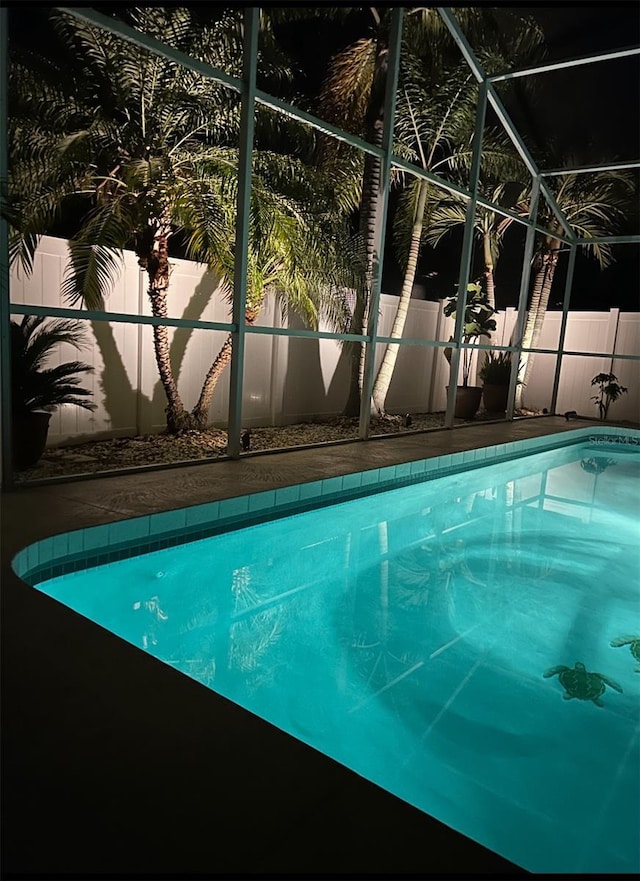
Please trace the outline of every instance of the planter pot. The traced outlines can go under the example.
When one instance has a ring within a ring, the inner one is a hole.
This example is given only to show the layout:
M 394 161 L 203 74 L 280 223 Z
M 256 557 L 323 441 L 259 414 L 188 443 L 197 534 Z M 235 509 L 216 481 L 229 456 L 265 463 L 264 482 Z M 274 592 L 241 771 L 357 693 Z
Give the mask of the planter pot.
M 507 407 L 508 391 L 508 386 L 501 385 L 497 385 L 486 383 L 483 387 L 482 397 L 485 410 L 491 413 L 504 413 Z
M 15 469 L 21 471 L 33 467 L 41 457 L 44 451 L 46 444 L 51 413 L 37 411 L 35 412 L 14 415 L 12 425 L 13 461 Z
M 482 387 L 470 386 L 458 386 L 454 415 L 457 418 L 468 420 L 472 420 L 475 416 L 479 408 L 482 395 Z

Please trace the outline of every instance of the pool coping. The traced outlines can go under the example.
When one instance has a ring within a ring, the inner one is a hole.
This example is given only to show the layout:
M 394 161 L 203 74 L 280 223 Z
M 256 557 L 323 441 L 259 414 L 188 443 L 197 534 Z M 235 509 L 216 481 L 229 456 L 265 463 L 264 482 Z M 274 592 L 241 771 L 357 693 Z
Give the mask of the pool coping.
M 595 425 L 557 434 L 529 438 L 456 452 L 253 493 L 247 493 L 216 501 L 130 518 L 53 535 L 30 544 L 16 554 L 11 565 L 16 575 L 33 586 L 55 577 L 178 545 L 201 540 L 225 532 L 253 526 L 268 521 L 442 477 L 508 461 L 589 441 L 595 445 L 611 449 L 623 445 L 640 446 L 640 430 L 624 427 Z

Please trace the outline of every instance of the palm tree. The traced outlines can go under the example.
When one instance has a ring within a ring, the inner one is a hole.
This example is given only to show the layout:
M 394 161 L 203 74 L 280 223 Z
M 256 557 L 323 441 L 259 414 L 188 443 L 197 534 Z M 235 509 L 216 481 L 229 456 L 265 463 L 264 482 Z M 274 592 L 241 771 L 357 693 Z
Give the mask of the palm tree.
M 438 171 L 450 164 L 452 144 L 459 145 L 468 152 L 469 130 L 473 131 L 474 111 L 476 99 L 475 91 L 470 82 L 471 75 L 465 65 L 443 70 L 437 80 L 426 80 L 419 64 L 411 65 L 409 59 L 405 59 L 402 89 L 398 97 L 398 112 L 396 130 L 398 152 L 403 149 L 427 171 Z M 415 179 L 404 189 L 396 215 L 394 228 L 396 244 L 404 270 L 403 282 L 391 334 L 392 338 L 402 338 L 411 297 L 425 225 L 429 227 L 429 214 L 435 194 L 433 185 L 423 179 Z M 373 387 L 372 402 L 374 412 L 381 416 L 385 411 L 385 402 L 398 354 L 398 344 L 388 344 Z
M 149 280 L 147 293 L 154 317 L 167 318 L 170 281 L 169 240 L 179 232 L 186 241 L 187 255 L 220 274 L 229 296 L 233 286 L 239 123 L 239 101 L 227 88 L 60 11 L 52 16 L 64 48 L 78 63 L 60 65 L 42 58 L 15 59 L 11 67 L 10 184 L 11 257 L 30 270 L 38 240 L 69 205 L 82 212 L 82 224 L 70 240 L 70 265 L 62 291 L 67 301 L 100 310 L 121 264 L 122 249 L 132 245 Z M 255 151 L 252 182 L 246 322 L 254 324 L 268 290 L 314 323 L 323 311 L 338 321 L 343 300 L 333 296 L 342 280 L 340 269 L 349 259 L 345 228 L 334 206 L 332 181 L 299 158 L 274 148 Z M 241 30 L 237 13 L 224 13 L 207 26 L 195 27 L 188 8 L 153 8 L 136 9 L 131 15 L 134 26 L 194 57 L 237 75 L 241 55 Z M 170 359 L 168 327 L 156 324 L 153 329 L 156 363 L 166 398 L 167 429 L 171 432 L 205 428 L 212 395 L 232 352 L 228 337 L 206 376 L 196 407 L 189 413 L 181 400 Z
M 557 202 L 578 234 L 585 238 L 595 238 L 612 234 L 628 205 L 629 178 L 618 172 L 599 172 L 592 175 L 567 175 L 563 177 L 555 194 Z M 539 341 L 557 265 L 563 244 L 551 234 L 540 239 L 533 263 L 533 272 L 527 317 L 522 343 L 526 347 L 535 347 Z M 475 233 L 482 241 L 487 293 L 490 297 L 494 296 L 493 274 L 505 233 L 513 221 L 478 205 L 475 222 Z M 445 196 L 431 213 L 431 223 L 424 239 L 434 246 L 452 229 L 465 222 L 465 201 L 453 194 Z M 486 180 L 480 182 L 480 189 L 490 200 L 509 208 L 524 217 L 529 214 L 529 189 L 524 189 L 509 203 L 505 203 L 505 188 L 503 184 L 488 186 Z M 522 408 L 523 390 L 531 374 L 534 355 L 524 352 L 521 357 L 519 370 L 522 380 L 516 387 L 516 408 Z M 611 247 L 595 242 L 586 249 L 598 262 L 602 269 L 612 261 Z M 562 233 L 562 226 L 547 205 L 545 212 L 539 220 L 553 232 Z M 507 165 L 505 175 L 510 173 Z
M 490 209 L 477 204 L 474 222 L 474 232 L 481 245 L 487 298 L 490 306 L 496 310 L 495 289 L 495 272 L 506 231 L 512 222 L 511 218 L 505 217 Z M 454 229 L 464 225 L 466 221 L 466 200 L 453 193 L 445 193 L 436 201 L 430 213 L 429 223 L 423 239 L 434 248 Z M 507 183 L 486 182 L 481 179 L 479 183 L 479 193 L 495 204 L 501 204 L 511 211 L 526 199 L 526 190 L 522 185 L 519 192 L 508 199 L 509 188 Z M 510 172 L 506 168 L 501 178 L 507 178 Z
M 477 90 L 465 65 L 443 68 L 432 81 L 426 79 L 419 64 L 406 60 L 403 66 L 403 89 L 398 99 L 397 152 L 402 151 L 425 169 L 462 180 L 461 170 L 470 168 Z M 394 221 L 394 236 L 397 253 L 404 270 L 403 283 L 390 336 L 399 340 L 403 335 L 421 248 L 425 242 L 436 243 L 454 225 L 466 219 L 466 200 L 447 194 L 425 180 L 415 179 L 403 190 Z M 497 248 L 506 226 L 494 213 L 478 209 L 475 222 L 481 224 L 489 305 L 494 309 L 493 270 L 497 257 Z M 514 172 L 513 152 L 505 137 L 489 129 L 483 139 L 483 164 L 486 175 L 507 180 Z M 379 415 L 385 413 L 385 403 L 399 350 L 398 343 L 388 343 L 375 381 L 372 396 L 373 411 Z M 495 186 L 491 196 L 502 200 L 505 184 Z
M 284 315 L 289 310 L 297 311 L 310 327 L 317 327 L 320 315 L 324 315 L 334 327 L 344 331 L 347 321 L 347 310 L 344 292 L 358 277 L 358 262 L 346 226 L 341 226 L 331 210 L 318 213 L 315 208 L 316 201 L 331 207 L 331 195 L 327 192 L 330 180 L 295 158 L 263 150 L 254 154 L 250 216 L 245 319 L 247 325 L 255 324 L 268 292 L 275 294 Z M 226 296 L 232 304 L 235 250 L 234 231 L 236 204 L 236 176 L 234 172 L 228 182 L 213 167 L 207 172 L 206 195 L 210 198 L 216 185 L 219 200 L 213 199 L 221 232 L 211 255 L 202 241 L 203 225 L 207 219 L 199 216 L 200 205 L 191 198 L 186 198 L 177 207 L 175 218 L 183 228 L 194 230 L 187 243 L 187 256 L 208 263 L 225 281 Z M 232 335 L 228 336 L 206 375 L 199 398 L 191 413 L 198 427 L 204 427 L 217 383 L 230 360 Z
M 623 172 L 603 171 L 589 174 L 567 174 L 558 178 L 554 194 L 557 204 L 578 236 L 584 239 L 595 239 L 592 243 L 585 247 L 586 253 L 594 258 L 602 270 L 613 261 L 611 245 L 596 242 L 599 237 L 612 236 L 624 218 L 629 205 L 629 194 L 632 189 L 631 178 Z M 526 322 L 522 339 L 522 347 L 535 348 L 539 341 L 560 254 L 562 250 L 562 242 L 553 236 L 553 232 L 561 234 L 562 228 L 558 219 L 545 202 L 541 223 L 552 232 L 540 238 L 533 262 L 533 275 Z M 522 352 L 519 369 L 522 373 L 522 384 L 517 386 L 515 404 L 518 409 L 522 407 L 523 390 L 530 378 L 534 359 L 534 353 Z M 524 203 L 520 209 L 523 214 L 528 212 L 528 206 Z
M 390 9 L 386 7 L 369 7 L 373 22 L 369 33 L 334 57 L 321 97 L 320 116 L 361 136 L 370 143 L 381 146 L 384 123 L 384 90 L 389 47 Z M 526 19 L 509 10 L 489 10 L 474 8 L 456 8 L 456 18 L 475 46 L 497 44 L 497 52 L 483 54 L 491 71 L 505 68 L 505 59 L 533 60 L 540 57 L 542 37 L 539 27 L 530 19 Z M 425 80 L 459 61 L 459 51 L 436 8 L 418 7 L 405 10 L 401 59 L 420 58 Z M 374 270 L 379 259 L 375 246 L 379 207 L 381 164 L 378 158 L 367 154 L 364 161 L 359 216 L 359 227 L 364 250 L 365 284 L 357 290 L 350 331 L 357 334 L 366 334 L 370 293 Z M 352 356 L 351 384 L 345 414 L 354 415 L 359 410 L 364 368 L 364 346 L 350 344 Z M 334 151 L 329 150 L 330 160 L 334 160 Z M 402 156 L 402 147 L 398 144 L 398 152 Z
M 443 172 L 463 180 L 460 173 L 469 170 L 472 156 L 477 87 L 470 84 L 471 76 L 466 65 L 453 66 L 443 56 L 436 67 L 418 49 L 414 54 L 406 53 L 401 69 L 402 89 L 398 98 L 395 151 L 405 155 L 426 170 Z M 394 223 L 394 238 L 405 275 L 390 337 L 399 339 L 403 334 L 422 242 L 439 238 L 430 232 L 442 215 L 442 192 L 423 180 L 415 180 L 403 195 Z M 543 55 L 542 33 L 531 22 L 516 15 L 505 20 L 513 30 L 510 42 L 491 32 L 496 24 L 493 15 L 475 14 L 466 21 L 466 27 L 473 33 L 478 55 L 487 70 L 503 69 L 516 61 L 523 64 Z M 520 167 L 511 144 L 503 133 L 488 128 L 483 137 L 482 169 L 486 177 L 502 181 L 513 179 Z M 494 269 L 500 240 L 508 224 L 480 209 L 488 300 L 491 308 L 495 308 Z M 399 349 L 397 344 L 389 343 L 375 381 L 372 396 L 372 410 L 380 415 L 385 413 L 385 404 Z M 495 184 L 492 197 L 503 198 L 505 184 Z M 486 50 L 484 45 L 496 41 L 497 50 Z M 455 198 L 446 197 L 448 204 L 455 204 Z M 460 206 L 456 206 L 456 221 Z
M 381 147 L 384 127 L 384 99 L 388 62 L 391 15 L 391 8 L 368 7 L 372 20 L 370 32 L 334 57 L 320 98 L 320 116 L 360 136 L 375 146 Z M 369 303 L 374 275 L 380 256 L 376 251 L 376 237 L 380 219 L 380 193 L 382 166 L 380 158 L 366 153 L 363 163 L 351 170 L 362 175 L 359 205 L 359 232 L 363 249 L 364 284 L 357 288 L 349 332 L 356 334 L 367 334 Z M 431 62 L 435 68 L 441 63 L 444 49 L 453 46 L 449 33 L 436 9 L 418 8 L 406 11 L 402 55 L 429 47 Z M 351 355 L 351 371 L 349 395 L 344 411 L 346 416 L 359 413 L 364 373 L 364 345 L 348 344 Z M 336 162 L 335 150 L 325 144 L 325 161 Z M 475 10 L 460 10 L 463 18 L 474 18 Z
M 378 147 L 382 145 L 384 125 L 384 96 L 388 63 L 390 27 L 390 11 L 369 6 L 372 22 L 370 33 L 337 55 L 332 62 L 320 96 L 320 116 L 339 126 L 362 136 L 371 144 Z M 364 277 L 362 286 L 357 288 L 349 330 L 352 334 L 366 334 L 368 323 L 368 307 L 377 259 L 375 243 L 377 229 L 379 222 L 379 194 L 381 185 L 382 165 L 380 157 L 366 153 L 363 160 L 352 169 L 357 176 L 361 176 L 361 190 L 359 194 L 359 233 L 362 241 Z M 344 412 L 348 417 L 359 413 L 364 371 L 365 345 L 348 343 L 347 348 L 350 353 L 351 367 L 349 393 Z M 322 143 L 321 164 L 334 165 L 341 154 L 329 140 Z

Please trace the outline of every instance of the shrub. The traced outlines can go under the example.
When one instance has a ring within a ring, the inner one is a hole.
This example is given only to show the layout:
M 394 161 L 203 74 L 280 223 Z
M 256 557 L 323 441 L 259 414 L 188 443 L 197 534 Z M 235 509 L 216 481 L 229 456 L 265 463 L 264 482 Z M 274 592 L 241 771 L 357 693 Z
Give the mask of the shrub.
M 600 373 L 591 380 L 591 385 L 600 387 L 598 393 L 591 398 L 595 403 L 599 410 L 599 416 L 602 421 L 606 420 L 610 405 L 618 399 L 623 393 L 627 393 L 628 388 L 619 385 L 617 377 L 611 373 Z

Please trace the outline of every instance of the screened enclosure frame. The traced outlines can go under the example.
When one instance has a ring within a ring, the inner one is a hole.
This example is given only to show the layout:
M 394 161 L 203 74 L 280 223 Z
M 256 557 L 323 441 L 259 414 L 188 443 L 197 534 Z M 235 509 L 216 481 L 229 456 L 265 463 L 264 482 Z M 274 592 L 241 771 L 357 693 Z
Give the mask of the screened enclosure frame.
M 156 317 L 86 309 L 27 306 L 10 303 L 8 229 L 4 215 L 0 217 L 0 345 L 1 369 L 2 487 L 13 487 L 11 439 L 10 364 L 10 316 L 27 314 L 139 325 L 153 325 L 223 331 L 232 334 L 228 421 L 228 457 L 240 457 L 244 353 L 247 334 L 360 342 L 365 344 L 365 365 L 358 434 L 360 440 L 369 439 L 376 345 L 380 344 L 415 345 L 427 348 L 452 347 L 451 376 L 457 376 L 462 348 L 513 352 L 506 421 L 514 420 L 514 399 L 521 352 L 557 356 L 551 400 L 551 413 L 555 412 L 563 356 L 571 355 L 639 361 L 640 355 L 564 350 L 564 343 L 577 249 L 594 244 L 640 244 L 640 235 L 616 236 L 588 239 L 579 238 L 557 203 L 547 183 L 549 177 L 598 171 L 640 168 L 640 161 L 546 170 L 539 168 L 512 122 L 496 90 L 496 83 L 576 66 L 597 63 L 640 54 L 640 48 L 625 49 L 490 76 L 485 73 L 450 8 L 436 8 L 480 88 L 468 190 L 393 154 L 393 138 L 404 8 L 393 8 L 384 104 L 383 140 L 379 147 L 257 88 L 259 7 L 244 8 L 243 60 L 242 77 L 235 77 L 187 55 L 119 21 L 88 8 L 57 7 L 64 12 L 196 72 L 240 94 L 241 111 L 238 172 L 234 285 L 231 321 L 222 322 Z M 247 280 L 249 217 L 255 105 L 265 106 L 361 151 L 379 157 L 382 165 L 381 186 L 377 195 L 380 220 L 376 232 L 377 259 L 369 302 L 370 322 L 365 335 L 301 329 L 247 326 L 244 319 Z M 459 300 L 453 340 L 449 342 L 419 338 L 395 338 L 378 335 L 377 318 L 379 313 L 390 180 L 394 170 L 403 171 L 464 199 L 467 203 L 458 281 Z M 516 326 L 512 345 L 462 344 L 463 320 L 473 247 L 473 227 L 476 207 L 483 207 L 526 227 Z M 532 258 L 537 231 L 567 245 L 569 254 L 558 345 L 553 349 L 522 346 Z M 482 197 L 478 192 L 484 123 L 489 106 L 499 120 L 531 177 L 532 189 L 529 215 L 526 219 Z M 7 9 L 0 9 L 0 180 L 6 193 L 8 171 L 7 154 Z M 536 221 L 539 197 L 544 197 L 563 231 L 551 231 Z M 448 388 L 444 427 L 453 428 L 457 388 L 452 381 Z

